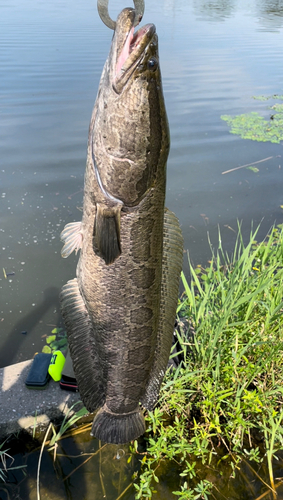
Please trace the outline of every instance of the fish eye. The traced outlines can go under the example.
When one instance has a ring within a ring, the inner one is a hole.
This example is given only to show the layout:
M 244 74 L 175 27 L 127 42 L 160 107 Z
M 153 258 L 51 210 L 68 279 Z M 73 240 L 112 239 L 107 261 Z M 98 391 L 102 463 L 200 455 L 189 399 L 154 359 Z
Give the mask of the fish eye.
M 147 65 L 150 70 L 154 71 L 156 70 L 158 66 L 158 62 L 156 58 L 155 57 L 151 57 L 148 61 Z

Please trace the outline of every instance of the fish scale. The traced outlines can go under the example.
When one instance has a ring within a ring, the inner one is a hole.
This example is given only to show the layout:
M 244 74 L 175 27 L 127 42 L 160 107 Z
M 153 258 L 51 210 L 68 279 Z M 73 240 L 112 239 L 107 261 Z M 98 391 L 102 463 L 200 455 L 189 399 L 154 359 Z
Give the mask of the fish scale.
M 90 412 L 100 408 L 93 421 L 92 434 L 103 441 L 111 443 L 125 443 L 137 438 L 146 430 L 141 405 L 151 410 L 156 403 L 169 356 L 174 325 L 183 252 L 183 241 L 177 218 L 165 208 L 166 163 L 169 150 L 169 132 L 163 96 L 158 58 L 157 36 L 153 25 L 146 25 L 136 34 L 127 60 L 118 64 L 120 53 L 125 58 L 125 40 L 130 36 L 135 17 L 134 9 L 123 9 L 118 18 L 110 52 L 104 67 L 90 126 L 84 190 L 83 222 L 67 225 L 62 233 L 64 244 L 62 255 L 66 258 L 72 250 L 80 251 L 76 277 L 63 287 L 61 295 L 61 308 L 66 327 L 71 355 L 81 397 Z

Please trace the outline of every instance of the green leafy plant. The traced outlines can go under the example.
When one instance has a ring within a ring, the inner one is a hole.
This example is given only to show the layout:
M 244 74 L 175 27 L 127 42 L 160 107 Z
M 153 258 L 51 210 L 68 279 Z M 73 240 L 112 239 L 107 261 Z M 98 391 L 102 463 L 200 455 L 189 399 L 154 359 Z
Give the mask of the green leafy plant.
M 275 473 L 274 463 L 282 461 L 283 437 L 282 423 L 283 407 L 283 230 L 281 225 L 273 228 L 261 244 L 256 241 L 258 229 L 251 231 L 249 241 L 245 244 L 239 227 L 234 249 L 231 255 L 223 250 L 220 231 L 218 248 L 214 249 L 211 244 L 211 258 L 206 266 L 193 266 L 189 258 L 190 275 L 186 278 L 182 273 L 184 291 L 178 305 L 178 324 L 175 332 L 176 346 L 179 363 L 177 367 L 168 369 L 160 392 L 159 403 L 154 410 L 146 413 L 147 430 L 144 441 L 135 441 L 127 448 L 115 452 L 115 460 L 121 460 L 121 470 L 125 467 L 126 486 L 117 487 L 117 500 L 122 499 L 132 490 L 136 499 L 151 499 L 160 495 L 160 484 L 169 471 L 171 481 L 170 492 L 182 500 L 197 500 L 224 497 L 218 489 L 217 479 L 224 470 L 225 478 L 236 477 L 243 463 L 257 480 L 262 482 L 262 494 L 254 500 L 262 498 L 278 498 L 277 490 L 282 482 Z M 71 416 L 67 414 L 58 432 L 50 424 L 41 449 L 38 466 L 37 495 L 40 500 L 39 483 L 40 466 L 44 445 L 49 446 L 48 450 L 54 452 L 54 460 L 64 456 L 57 451 L 59 440 L 68 435 L 68 430 L 86 411 L 82 409 Z M 99 454 L 98 475 L 102 492 L 106 495 L 101 466 L 104 460 L 108 465 L 110 446 L 99 444 L 99 449 L 91 454 L 62 480 L 64 481 L 93 457 Z M 102 460 L 101 455 L 103 448 L 108 458 Z M 83 427 L 75 432 L 87 430 Z M 130 479 L 130 468 L 134 469 Z
M 208 481 L 200 481 L 200 482 L 193 490 L 189 489 L 187 482 L 186 482 L 181 486 L 181 490 L 179 491 L 173 491 L 173 495 L 178 495 L 179 500 L 193 500 L 202 499 L 207 500 L 211 493 L 211 491 L 210 491 L 212 487 L 211 483 Z
M 74 413 L 74 408 L 78 405 L 82 405 L 81 401 L 78 401 L 71 406 L 68 410 L 62 422 L 58 431 L 57 432 L 52 424 L 53 435 L 50 441 L 49 446 L 49 451 L 51 451 L 55 448 L 57 443 L 62 437 L 65 432 L 73 426 L 76 422 L 89 413 L 87 409 L 83 406 L 81 409 Z
M 82 405 L 81 401 L 78 401 L 71 406 L 68 410 L 61 424 L 58 433 L 56 430 L 52 422 L 50 422 L 47 430 L 42 444 L 38 463 L 37 472 L 37 500 L 40 500 L 40 473 L 41 461 L 44 448 L 51 429 L 52 430 L 53 435 L 49 443 L 49 451 L 54 451 L 54 461 L 56 458 L 56 453 L 58 445 L 58 442 L 66 432 L 69 429 L 84 416 L 88 414 L 88 412 L 84 406 L 76 412 L 74 412 L 75 405 Z
M 52 353 L 56 351 L 57 350 L 62 350 L 66 349 L 68 344 L 66 331 L 61 328 L 54 328 L 49 336 L 46 337 L 46 345 L 42 348 L 42 352 L 47 353 Z
M 276 484 L 273 476 L 272 461 L 278 450 L 282 449 L 283 359 L 282 313 L 283 306 L 283 233 L 281 226 L 273 229 L 262 243 L 256 243 L 257 230 L 251 233 L 249 242 L 245 245 L 239 228 L 234 251 L 230 257 L 223 249 L 219 232 L 219 245 L 216 251 L 211 247 L 211 258 L 208 267 L 190 265 L 190 282 L 182 275 L 184 291 L 178 306 L 179 326 L 176 334 L 183 360 L 177 369 L 168 370 L 161 390 L 158 407 L 147 415 L 147 448 L 143 455 L 139 480 L 135 485 L 137 498 L 150 498 L 154 495 L 153 482 L 158 476 L 158 470 L 165 461 L 173 462 L 178 465 L 180 488 L 173 493 L 182 499 L 207 499 L 215 486 L 202 474 L 205 466 L 213 467 L 224 461 L 229 465 L 233 477 L 243 460 L 261 463 L 266 456 L 269 473 L 270 485 L 262 481 L 272 494 L 276 496 Z M 255 435 L 263 437 L 265 445 L 260 453 Z

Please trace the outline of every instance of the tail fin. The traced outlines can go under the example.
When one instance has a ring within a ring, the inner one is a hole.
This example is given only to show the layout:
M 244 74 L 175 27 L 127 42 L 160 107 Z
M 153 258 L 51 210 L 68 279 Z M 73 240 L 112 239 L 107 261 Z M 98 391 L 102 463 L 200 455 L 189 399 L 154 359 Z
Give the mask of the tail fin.
M 134 412 L 126 414 L 114 414 L 104 405 L 98 412 L 95 417 L 92 426 L 91 435 L 104 442 L 114 444 L 125 444 L 135 439 L 136 439 L 144 433 L 146 429 L 143 415 L 139 409 Z

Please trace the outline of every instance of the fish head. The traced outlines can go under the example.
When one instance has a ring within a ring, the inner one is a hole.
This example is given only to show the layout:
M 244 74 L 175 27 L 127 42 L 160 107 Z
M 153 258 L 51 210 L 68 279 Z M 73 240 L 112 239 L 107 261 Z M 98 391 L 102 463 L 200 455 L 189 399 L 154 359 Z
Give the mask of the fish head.
M 147 24 L 134 32 L 135 10 L 131 8 L 125 8 L 118 16 L 109 55 L 104 68 L 98 94 L 93 136 L 93 149 L 100 185 L 110 198 L 120 200 L 124 206 L 133 207 L 138 205 L 161 176 L 164 185 L 166 162 L 169 150 L 169 131 L 163 95 L 158 52 L 158 39 L 154 24 Z
M 125 8 L 120 14 L 117 19 L 115 33 L 113 38 L 112 47 L 113 52 L 111 72 L 113 89 L 116 93 L 120 94 L 128 84 L 130 79 L 142 78 L 142 80 L 151 78 L 151 73 L 155 72 L 159 67 L 158 60 L 158 47 L 156 29 L 154 24 L 147 24 L 134 33 L 135 10 L 130 8 Z

